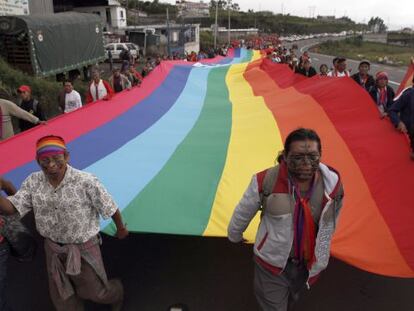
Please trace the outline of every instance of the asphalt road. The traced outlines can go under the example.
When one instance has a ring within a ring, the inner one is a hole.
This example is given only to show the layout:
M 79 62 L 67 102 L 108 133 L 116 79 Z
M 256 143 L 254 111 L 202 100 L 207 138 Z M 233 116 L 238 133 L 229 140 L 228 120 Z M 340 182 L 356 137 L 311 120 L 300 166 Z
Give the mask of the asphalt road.
M 103 255 L 109 277 L 120 277 L 123 281 L 125 289 L 125 298 L 124 311 L 166 311 L 169 306 L 176 303 L 185 303 L 191 311 L 252 311 L 259 310 L 253 294 L 253 276 L 252 245 L 235 245 L 222 238 L 210 238 L 146 234 L 133 234 L 123 241 L 107 236 L 103 237 Z M 407 311 L 414 310 L 414 279 L 400 279 L 380 276 L 361 271 L 332 258 L 330 264 L 318 282 L 310 291 L 306 291 L 294 311 L 387 311 L 392 310 Z M 9 283 L 7 287 L 7 297 L 15 311 L 42 311 L 53 310 L 48 294 L 46 274 L 42 242 L 38 236 L 40 246 L 35 261 L 31 263 L 18 263 L 13 260 L 9 262 Z M 106 306 L 100 306 L 89 303 L 86 310 L 111 310 Z M 30 228 L 34 229 L 31 214 L 24 219 Z
M 379 71 L 386 71 L 389 76 L 389 83 L 392 88 L 397 89 L 405 74 L 407 70 L 407 67 L 395 67 L 372 63 L 370 73 L 375 76 L 375 73 Z M 322 64 L 327 64 L 330 69 L 332 66 L 332 61 L 334 56 L 325 55 L 316 53 L 310 53 L 312 64 L 319 73 L 319 66 Z M 316 39 L 303 40 L 295 42 L 299 48 L 300 54 L 302 53 L 311 47 L 321 42 L 328 40 L 327 38 L 320 38 Z M 348 69 L 351 69 L 351 74 L 358 72 L 359 60 L 355 60 L 347 59 L 347 65 Z M 330 39 L 338 40 L 342 40 L 344 38 L 328 38 Z M 284 45 L 290 46 L 293 44 L 285 42 Z

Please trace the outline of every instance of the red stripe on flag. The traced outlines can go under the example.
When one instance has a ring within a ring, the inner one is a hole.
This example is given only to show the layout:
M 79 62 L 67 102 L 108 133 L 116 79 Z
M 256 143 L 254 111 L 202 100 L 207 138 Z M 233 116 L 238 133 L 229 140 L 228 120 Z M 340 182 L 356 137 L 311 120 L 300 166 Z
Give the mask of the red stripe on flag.
M 173 63 L 164 62 L 147 77 L 143 81 L 141 87 L 136 87 L 129 91 L 124 91 L 115 95 L 117 101 L 116 105 L 112 100 L 106 101 L 100 101 L 86 105 L 79 109 L 69 114 L 61 115 L 49 121 L 46 126 L 39 126 L 12 137 L 4 141 L 0 142 L 0 154 L 14 154 L 11 156 L 2 158 L 2 164 L 0 168 L 0 175 L 28 162 L 33 160 L 35 155 L 35 144 L 38 139 L 43 136 L 53 134 L 57 134 L 65 138 L 66 144 L 114 119 L 151 94 L 157 88 L 161 85 L 173 67 Z M 13 153 L 12 150 L 20 150 L 21 146 L 27 146 L 26 152 Z M 65 126 L 69 124 L 75 124 L 78 126 Z M 65 118 L 63 123 L 60 118 Z

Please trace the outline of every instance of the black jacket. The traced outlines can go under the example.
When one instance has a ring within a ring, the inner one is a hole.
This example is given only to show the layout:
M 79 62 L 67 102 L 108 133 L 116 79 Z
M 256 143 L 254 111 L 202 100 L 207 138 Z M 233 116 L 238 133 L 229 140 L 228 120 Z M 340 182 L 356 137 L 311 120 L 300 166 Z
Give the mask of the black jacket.
M 407 89 L 394 103 L 389 110 L 389 115 L 391 120 L 395 127 L 397 127 L 399 122 L 402 121 L 408 130 L 413 130 L 414 124 L 414 86 L 413 88 Z
M 314 67 L 310 67 L 308 72 L 306 72 L 305 68 L 301 68 L 296 72 L 303 75 L 309 77 L 315 76 L 317 73 Z
M 46 120 L 45 115 L 40 104 L 37 100 L 32 98 L 28 101 L 22 101 L 20 107 L 24 110 L 34 115 L 40 119 L 40 120 L 44 121 Z M 19 119 L 19 126 L 21 131 L 24 131 L 34 127 L 37 124 L 34 124 L 25 120 L 21 119 Z
M 365 83 L 362 82 L 364 81 L 361 81 L 359 73 L 356 73 L 352 75 L 351 78 L 362 87 L 369 92 L 375 87 L 375 80 L 372 75 L 368 75 L 368 77 Z
M 394 96 L 395 98 L 395 93 L 393 89 L 389 86 L 387 86 L 387 101 L 384 108 L 386 113 L 387 112 L 393 104 Z M 377 86 L 374 86 L 370 91 L 369 93 L 371 96 L 376 105 L 378 106 L 379 95 Z

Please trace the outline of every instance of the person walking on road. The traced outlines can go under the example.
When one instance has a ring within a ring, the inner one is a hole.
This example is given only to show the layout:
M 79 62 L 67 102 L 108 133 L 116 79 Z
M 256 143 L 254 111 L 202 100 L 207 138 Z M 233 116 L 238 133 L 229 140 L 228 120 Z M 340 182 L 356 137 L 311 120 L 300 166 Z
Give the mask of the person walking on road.
M 307 59 L 303 61 L 302 69 L 301 67 L 298 71 L 298 73 L 303 75 L 307 77 L 312 77 L 316 75 L 317 75 L 317 73 L 314 67 L 310 65 L 312 64 L 311 63 L 310 59 Z
M 405 134 L 407 134 L 410 140 L 410 145 L 411 149 L 410 156 L 413 161 L 414 159 L 414 84 L 413 87 L 406 89 L 396 100 L 389 109 L 389 115 L 392 122 L 396 129 Z M 414 83 L 414 77 L 413 79 L 413 85 Z
M 86 103 L 91 103 L 100 100 L 108 100 L 113 96 L 114 92 L 108 82 L 100 78 L 100 74 L 96 69 L 92 74 L 92 80 L 89 85 L 86 96 Z
M 352 74 L 351 78 L 368 92 L 370 92 L 373 87 L 375 87 L 375 81 L 372 75 L 369 74 L 370 66 L 370 62 L 366 60 L 362 60 L 364 61 L 361 61 L 358 67 L 358 73 Z
M 41 121 L 39 118 L 16 105 L 16 104 L 8 100 L 2 99 L 0 97 L 0 121 L 1 119 L 0 128 L 0 141 L 4 140 L 14 135 L 14 131 L 12 123 L 12 117 L 16 117 L 30 123 L 34 125 L 41 124 L 46 124 L 46 121 Z
M 123 223 L 120 211 L 110 195 L 97 178 L 91 174 L 75 169 L 68 164 L 69 156 L 64 140 L 58 136 L 45 136 L 38 140 L 36 146 L 36 160 L 42 171 L 33 173 L 24 180 L 19 190 L 13 195 L 6 197 L 0 197 L 0 214 L 9 215 L 17 213 L 22 217 L 33 210 L 37 230 L 44 239 L 50 296 L 56 310 L 73 311 L 84 310 L 84 299 L 103 304 L 111 304 L 113 311 L 121 311 L 123 299 L 123 287 L 120 279 L 108 280 L 105 270 L 100 249 L 101 239 L 99 235 L 100 227 L 100 217 L 107 218 L 112 217 L 117 229 L 116 236 L 120 239 L 124 239 L 129 233 Z M 6 190 L 6 181 L 0 177 L 0 189 Z
M 37 99 L 32 96 L 32 91 L 29 85 L 23 85 L 18 88 L 18 93 L 21 99 L 20 106 L 22 109 L 35 116 L 41 121 L 45 121 L 46 119 L 45 113 L 42 106 Z M 19 123 L 19 127 L 22 132 L 32 128 L 38 124 L 23 118 L 20 118 Z
M 228 238 L 232 243 L 244 242 L 243 233 L 257 212 L 261 209 L 261 218 L 254 246 L 254 288 L 257 301 L 263 311 L 286 311 L 298 298 L 303 289 L 310 286 L 316 279 L 321 271 L 327 267 L 330 255 L 330 242 L 337 225 L 337 218 L 341 209 L 344 192 L 339 173 L 320 161 L 322 153 L 321 141 L 317 133 L 310 129 L 300 128 L 290 133 L 286 139 L 283 154 L 279 156 L 277 165 L 254 175 L 246 191 L 234 211 L 228 227 Z
M 388 85 L 388 75 L 386 72 L 382 71 L 376 74 L 376 82 L 375 86 L 371 89 L 370 94 L 378 109 L 382 118 L 386 117 L 388 115 L 388 111 L 391 107 L 393 105 L 393 101 L 395 96 L 394 90 Z
M 333 59 L 333 63 L 334 69 L 327 74 L 327 76 L 332 77 L 348 77 L 350 76 L 350 72 L 347 69 L 346 58 L 342 57 L 336 57 Z

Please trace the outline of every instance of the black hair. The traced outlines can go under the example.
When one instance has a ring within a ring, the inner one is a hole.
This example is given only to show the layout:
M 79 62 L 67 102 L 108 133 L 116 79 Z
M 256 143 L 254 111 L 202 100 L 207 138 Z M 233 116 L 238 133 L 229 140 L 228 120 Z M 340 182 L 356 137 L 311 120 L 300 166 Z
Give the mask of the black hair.
M 306 140 L 315 141 L 318 143 L 318 150 L 320 153 L 322 149 L 321 142 L 319 135 L 312 129 L 302 128 L 298 128 L 290 133 L 285 140 L 284 149 L 285 154 L 288 154 L 290 150 L 291 144 L 296 141 L 302 141 Z
M 62 82 L 63 86 L 64 85 L 67 83 L 71 83 L 73 86 L 73 81 L 70 79 L 64 79 Z
M 320 71 L 322 68 L 322 67 L 326 67 L 328 70 L 329 68 L 327 64 L 321 64 L 319 68 Z

